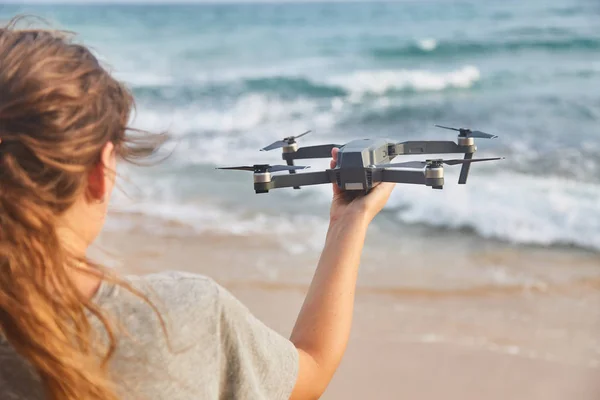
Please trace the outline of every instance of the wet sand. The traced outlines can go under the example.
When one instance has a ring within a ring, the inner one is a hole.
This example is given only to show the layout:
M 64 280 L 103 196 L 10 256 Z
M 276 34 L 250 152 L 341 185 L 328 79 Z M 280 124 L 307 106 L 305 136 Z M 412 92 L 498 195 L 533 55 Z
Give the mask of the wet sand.
M 427 241 L 422 237 L 400 240 L 393 247 L 376 233 L 370 233 L 361 266 L 352 334 L 347 353 L 324 399 L 524 399 L 539 400 L 600 399 L 600 255 L 580 250 L 529 248 L 471 238 L 435 242 L 437 251 L 420 251 Z M 110 250 L 113 265 L 125 273 L 144 273 L 172 269 L 196 272 L 210 276 L 232 291 L 264 322 L 285 335 L 289 335 L 318 259 L 318 250 L 294 255 L 269 238 L 206 234 L 153 235 L 144 230 L 104 233 L 95 250 L 96 256 L 108 260 L 100 248 Z

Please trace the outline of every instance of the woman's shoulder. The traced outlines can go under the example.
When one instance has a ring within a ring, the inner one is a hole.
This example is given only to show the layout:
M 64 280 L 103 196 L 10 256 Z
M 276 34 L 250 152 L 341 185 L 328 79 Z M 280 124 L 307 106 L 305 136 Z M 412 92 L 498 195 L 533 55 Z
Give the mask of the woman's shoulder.
M 116 330 L 117 346 L 111 362 L 111 372 L 127 385 L 134 384 L 141 392 L 139 396 L 149 398 L 182 399 L 195 397 L 188 390 L 203 398 L 215 398 L 218 391 L 218 375 L 213 372 L 219 370 L 219 352 L 220 296 L 217 283 L 206 276 L 181 272 L 166 272 L 153 274 L 120 276 L 121 284 L 112 283 L 112 279 L 106 279 L 101 286 L 95 300 L 106 316 Z M 214 375 L 217 380 L 213 382 Z
M 129 284 L 134 288 L 149 296 L 157 294 L 163 297 L 169 298 L 174 297 L 175 299 L 204 297 L 217 295 L 219 285 L 211 278 L 201 274 L 192 273 L 180 271 L 164 271 L 164 272 L 141 275 L 128 275 L 123 277 L 124 281 Z
M 137 275 L 127 275 L 123 276 L 124 280 L 133 284 L 148 283 L 153 285 L 170 284 L 179 284 L 193 282 L 200 285 L 213 286 L 216 284 L 214 280 L 207 276 L 200 274 L 174 270 L 169 270 L 161 272 Z
M 128 325 L 135 325 L 134 329 L 144 329 L 151 324 L 156 325 L 158 315 L 175 326 L 202 326 L 206 328 L 217 323 L 222 296 L 220 286 L 212 279 L 204 275 L 173 271 L 164 272 L 142 275 L 126 275 L 120 277 L 121 283 L 113 283 L 109 280 L 105 280 L 101 285 L 94 299 L 95 303 L 110 314 L 117 316 L 121 320 L 126 320 Z
M 158 300 L 162 302 L 173 302 L 179 304 L 183 301 L 195 301 L 212 298 L 218 296 L 219 286 L 214 280 L 204 275 L 178 271 L 167 271 L 142 275 L 127 275 L 119 277 L 115 284 L 112 279 L 105 279 L 93 299 L 98 303 L 103 303 L 145 297 L 151 300 Z

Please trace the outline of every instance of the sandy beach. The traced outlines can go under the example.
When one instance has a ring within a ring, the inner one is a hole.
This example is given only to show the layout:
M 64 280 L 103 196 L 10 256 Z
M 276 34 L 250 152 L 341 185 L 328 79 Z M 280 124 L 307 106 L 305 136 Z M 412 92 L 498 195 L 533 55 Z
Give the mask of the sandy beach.
M 600 338 L 600 255 L 580 250 L 525 247 L 483 240 L 468 235 L 452 240 L 432 239 L 437 251 L 421 252 L 417 244 L 425 242 L 424 237 L 397 239 L 397 246 L 390 246 L 379 232 L 371 232 L 364 253 L 357 295 L 353 330 L 347 354 L 323 399 L 526 399 L 530 400 L 595 399 L 600 398 Z M 147 231 L 134 229 L 127 232 L 106 232 L 94 247 L 98 257 L 112 261 L 119 272 L 140 274 L 172 269 L 196 272 L 210 276 L 232 291 L 264 322 L 285 335 L 289 335 L 319 256 L 318 250 L 292 255 L 267 236 L 197 235 L 151 235 Z M 381 245 L 389 249 L 387 253 L 378 251 Z

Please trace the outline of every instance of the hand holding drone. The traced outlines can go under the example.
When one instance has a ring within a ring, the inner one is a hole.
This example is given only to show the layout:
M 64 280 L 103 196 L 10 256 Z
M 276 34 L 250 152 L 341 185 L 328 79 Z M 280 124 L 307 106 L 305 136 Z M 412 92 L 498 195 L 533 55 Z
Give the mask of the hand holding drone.
M 344 145 L 331 144 L 303 147 L 299 147 L 295 140 L 306 135 L 311 131 L 304 132 L 300 135 L 287 137 L 260 150 L 268 151 L 282 148 L 282 158 L 288 165 L 279 165 L 257 164 L 252 166 L 224 167 L 217 169 L 250 171 L 254 173 L 254 189 L 256 193 L 266 193 L 275 188 L 291 187 L 298 189 L 302 186 L 335 183 L 342 190 L 368 193 L 373 187 L 382 182 L 426 185 L 434 189 L 444 189 L 444 165 L 462 165 L 458 184 L 466 184 L 471 164 L 477 162 L 499 160 L 503 158 L 489 158 L 473 159 L 473 155 L 477 149 L 475 145 L 475 138 L 491 139 L 497 136 L 483 132 L 435 125 L 441 128 L 458 131 L 457 142 L 449 141 L 409 141 L 398 143 L 385 139 L 364 139 L 354 140 Z M 339 148 L 337 163 L 335 168 L 314 172 L 298 174 L 295 172 L 309 167 L 293 165 L 295 159 L 331 158 L 332 148 Z M 390 162 L 399 155 L 442 154 L 446 153 L 463 153 L 464 159 L 434 159 L 396 163 Z M 289 175 L 271 175 L 286 170 Z

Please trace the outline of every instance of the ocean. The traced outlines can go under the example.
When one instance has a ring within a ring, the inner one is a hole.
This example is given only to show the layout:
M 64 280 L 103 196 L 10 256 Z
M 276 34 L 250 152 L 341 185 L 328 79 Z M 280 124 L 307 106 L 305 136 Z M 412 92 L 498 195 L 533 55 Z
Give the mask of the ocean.
M 265 195 L 254 195 L 251 173 L 214 170 L 219 166 L 282 162 L 279 152 L 258 152 L 272 141 L 312 129 L 300 144 L 343 143 L 360 138 L 384 137 L 394 140 L 456 140 L 452 132 L 433 127 L 438 124 L 482 130 L 498 135 L 498 139 L 477 141 L 479 157 L 505 156 L 505 161 L 474 165 L 467 185 L 457 185 L 458 167 L 447 167 L 445 190 L 435 191 L 422 186 L 398 185 L 374 228 L 391 238 L 459 235 L 529 246 L 569 246 L 600 252 L 600 3 L 594 0 L 460 1 L 435 0 L 419 2 L 383 2 L 260 4 L 114 5 L 0 5 L 0 19 L 23 13 L 42 16 L 54 27 L 76 31 L 83 42 L 90 45 L 116 76 L 131 86 L 138 103 L 133 126 L 154 131 L 168 130 L 175 138 L 171 156 L 159 165 L 144 169 L 121 166 L 123 191 L 116 192 L 112 207 L 120 217 L 109 220 L 109 229 L 129 229 L 140 224 L 156 233 L 220 232 L 235 235 L 277 235 L 293 253 L 319 248 L 326 228 L 331 189 L 325 186 L 278 190 Z M 327 159 L 308 162 L 312 169 L 327 167 Z

